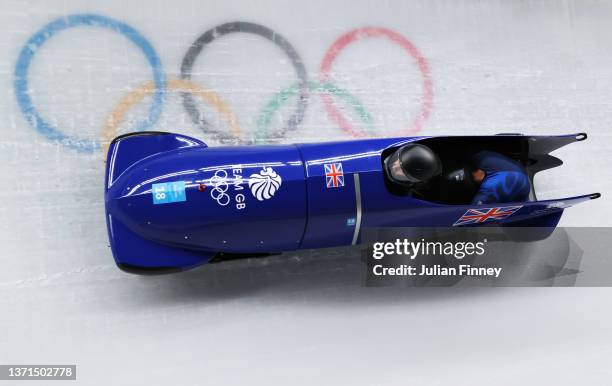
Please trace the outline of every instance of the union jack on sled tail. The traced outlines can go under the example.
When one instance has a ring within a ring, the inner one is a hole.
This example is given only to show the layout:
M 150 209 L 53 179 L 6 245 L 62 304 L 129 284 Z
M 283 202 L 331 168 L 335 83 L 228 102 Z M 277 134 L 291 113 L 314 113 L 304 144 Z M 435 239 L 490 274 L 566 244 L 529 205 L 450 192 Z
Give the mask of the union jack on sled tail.
M 489 221 L 497 221 L 505 219 L 513 214 L 523 206 L 510 206 L 508 207 L 478 208 L 479 209 L 468 209 L 465 214 L 458 219 L 453 225 L 454 226 L 473 224 L 480 224 Z
M 114 138 L 109 148 L 106 167 L 105 204 L 109 237 L 115 261 L 121 269 L 135 273 L 161 273 L 185 270 L 208 262 L 221 255 L 255 255 L 310 248 L 319 248 L 360 243 L 360 231 L 365 227 L 393 227 L 510 226 L 555 227 L 566 207 L 600 197 L 599 193 L 553 200 L 538 201 L 532 177 L 538 172 L 561 165 L 562 161 L 548 154 L 565 145 L 586 139 L 586 134 L 551 136 L 530 136 L 507 134 L 493 136 L 413 137 L 270 146 L 209 147 L 200 140 L 177 134 L 156 132 L 140 132 Z M 443 177 L 421 192 L 407 191 L 397 187 L 385 172 L 383 162 L 388 155 L 409 142 L 427 145 L 440 156 L 444 173 L 454 170 L 472 154 L 485 149 L 501 153 L 523 163 L 531 181 L 531 193 L 528 201 L 498 204 L 470 205 L 471 192 L 457 190 L 444 186 Z

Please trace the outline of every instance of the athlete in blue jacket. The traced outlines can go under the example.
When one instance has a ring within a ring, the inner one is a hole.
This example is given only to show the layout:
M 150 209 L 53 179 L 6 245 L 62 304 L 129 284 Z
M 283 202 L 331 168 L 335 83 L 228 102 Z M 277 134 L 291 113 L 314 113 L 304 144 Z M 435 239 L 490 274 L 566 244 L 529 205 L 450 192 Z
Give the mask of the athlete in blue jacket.
M 481 186 L 471 202 L 476 205 L 482 204 L 512 202 L 517 202 L 524 201 L 528 198 L 530 190 L 530 182 L 524 167 L 519 163 L 501 154 L 490 151 L 482 151 L 473 156 L 471 161 L 473 181 Z

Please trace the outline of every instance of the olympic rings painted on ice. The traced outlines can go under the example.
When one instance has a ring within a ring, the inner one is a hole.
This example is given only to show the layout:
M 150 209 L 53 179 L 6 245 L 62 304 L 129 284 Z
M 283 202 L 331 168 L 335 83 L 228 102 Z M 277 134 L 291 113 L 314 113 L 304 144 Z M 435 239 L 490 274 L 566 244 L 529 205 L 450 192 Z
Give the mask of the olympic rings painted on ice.
M 429 67 L 426 60 L 417 48 L 407 39 L 398 33 L 386 28 L 378 27 L 367 27 L 350 31 L 341 36 L 330 46 L 325 55 L 320 67 L 320 81 L 324 83 L 329 81 L 331 68 L 335 60 L 341 51 L 348 45 L 364 38 L 381 37 L 385 38 L 397 44 L 406 51 L 414 58 L 421 73 L 423 84 L 423 98 L 419 114 L 415 117 L 405 132 L 412 133 L 419 131 L 430 113 L 433 101 L 433 86 Z M 329 95 L 322 94 L 321 96 L 325 104 L 326 110 L 331 120 L 338 124 L 342 130 L 354 136 L 363 136 L 363 132 L 353 128 L 340 112 L 335 106 L 332 99 Z
M 161 62 L 155 50 L 145 37 L 132 27 L 122 22 L 103 16 L 92 14 L 75 14 L 60 18 L 49 23 L 33 34 L 23 47 L 20 53 L 16 64 L 14 85 L 17 101 L 23 114 L 31 125 L 50 140 L 59 142 L 79 151 L 90 152 L 100 149 L 100 143 L 96 141 L 70 137 L 46 121 L 39 113 L 34 106 L 29 92 L 28 75 L 31 63 L 38 49 L 50 38 L 59 32 L 73 27 L 82 26 L 102 27 L 119 33 L 124 36 L 137 46 L 145 56 L 153 71 L 153 79 L 155 86 L 153 101 L 148 114 L 148 118 L 137 125 L 138 130 L 146 130 L 153 126 L 159 117 L 163 103 L 166 79 L 163 71 Z
M 227 123 L 232 133 L 236 138 L 240 138 L 241 130 L 234 115 L 221 98 L 215 93 L 194 84 L 188 80 L 168 80 L 167 85 L 167 91 L 184 91 L 197 96 L 217 110 Z M 150 82 L 128 93 L 119 103 L 115 108 L 107 120 L 103 132 L 103 142 L 105 152 L 112 139 L 116 136 L 118 126 L 123 120 L 128 110 L 133 106 L 141 101 L 147 96 L 151 95 L 157 91 L 154 83 Z
M 256 136 L 256 143 L 265 142 L 265 138 L 269 138 L 267 131 L 272 120 L 274 113 L 291 97 L 297 94 L 299 90 L 299 85 L 292 85 L 276 94 L 264 107 L 257 122 L 257 126 L 258 130 Z M 308 84 L 309 91 L 321 94 L 325 93 L 340 98 L 355 111 L 360 118 L 367 126 L 368 131 L 372 133 L 374 129 L 372 125 L 372 118 L 358 99 L 346 91 L 330 83 L 318 83 L 309 81 Z
M 238 21 L 226 23 L 208 30 L 196 39 L 183 58 L 181 66 L 181 79 L 167 82 L 160 60 L 155 50 L 145 37 L 132 27 L 120 21 L 96 14 L 73 14 L 50 22 L 32 35 L 21 50 L 15 68 L 14 88 L 18 104 L 27 121 L 45 137 L 79 151 L 91 152 L 107 146 L 129 109 L 147 96 L 154 96 L 146 119 L 136 125 L 136 130 L 146 130 L 152 128 L 160 116 L 167 90 L 182 91 L 183 105 L 193 121 L 208 133 L 215 133 L 222 138 L 240 139 L 241 130 L 234 115 L 217 94 L 191 83 L 191 76 L 194 63 L 206 45 L 227 34 L 242 32 L 260 36 L 276 44 L 290 58 L 298 79 L 298 83 L 277 93 L 263 108 L 257 121 L 256 141 L 261 142 L 265 139 L 274 114 L 290 97 L 297 95 L 297 106 L 290 118 L 274 136 L 282 136 L 288 130 L 293 130 L 302 122 L 307 107 L 309 92 L 320 93 L 330 119 L 339 125 L 342 130 L 354 136 L 362 136 L 364 132 L 353 127 L 335 106 L 332 96 L 336 97 L 352 107 L 370 133 L 374 131 L 370 115 L 356 97 L 329 82 L 332 65 L 340 52 L 348 45 L 361 39 L 383 37 L 399 45 L 414 58 L 420 71 L 423 83 L 423 97 L 419 114 L 411 122 L 407 132 L 420 131 L 432 108 L 433 92 L 432 81 L 427 61 L 410 41 L 394 31 L 380 27 L 370 27 L 352 30 L 338 38 L 327 51 L 320 66 L 319 82 L 309 82 L 307 71 L 301 58 L 293 46 L 281 35 L 267 27 L 258 24 Z M 102 134 L 102 141 L 71 137 L 44 120 L 33 104 L 29 89 L 28 78 L 31 63 L 38 49 L 50 38 L 61 31 L 78 26 L 88 26 L 105 28 L 123 35 L 138 47 L 145 56 L 153 71 L 153 81 L 140 86 L 124 96 L 106 121 Z M 215 108 L 227 123 L 231 136 L 209 127 L 196 106 L 192 95 L 196 95 Z
M 192 44 L 183 59 L 181 66 L 181 79 L 191 79 L 192 69 L 195 61 L 206 45 L 223 36 L 233 33 L 248 33 L 256 35 L 266 39 L 274 43 L 285 53 L 292 63 L 299 81 L 299 97 L 297 103 L 296 109 L 285 125 L 283 130 L 294 130 L 302 121 L 307 107 L 308 91 L 308 74 L 301 58 L 295 49 L 288 40 L 278 33 L 271 29 L 262 25 L 248 22 L 237 21 L 223 24 L 210 29 L 198 37 Z M 183 103 L 186 110 L 191 117 L 193 122 L 202 128 L 211 131 L 206 122 L 203 116 L 198 110 L 192 98 L 189 94 L 185 93 L 183 96 Z

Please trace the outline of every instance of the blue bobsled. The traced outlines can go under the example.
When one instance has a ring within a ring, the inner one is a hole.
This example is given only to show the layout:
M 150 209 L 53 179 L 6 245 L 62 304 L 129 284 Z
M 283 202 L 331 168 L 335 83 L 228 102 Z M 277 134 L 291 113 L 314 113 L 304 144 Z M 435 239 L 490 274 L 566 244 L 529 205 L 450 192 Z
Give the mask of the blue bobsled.
M 172 133 L 142 132 L 116 137 L 110 145 L 106 165 L 105 204 L 110 245 L 117 265 L 125 271 L 136 273 L 159 273 L 185 270 L 210 261 L 220 254 L 256 255 L 301 249 L 357 244 L 360 240 L 360 230 L 366 227 L 443 227 L 486 224 L 521 226 L 555 227 L 565 207 L 599 197 L 598 193 L 554 200 L 537 201 L 532 182 L 529 201 L 471 206 L 469 197 L 474 192 L 463 192 L 437 184 L 417 195 L 409 193 L 394 185 L 383 168 L 383 160 L 396 149 L 408 143 L 424 144 L 440 155 L 443 171 L 455 170 L 471 154 L 484 149 L 496 151 L 519 161 L 524 165 L 531 180 L 536 172 L 561 165 L 562 161 L 548 154 L 566 144 L 586 139 L 586 134 L 554 136 L 527 136 L 512 134 L 468 137 L 412 137 L 268 146 L 209 147 L 200 140 Z

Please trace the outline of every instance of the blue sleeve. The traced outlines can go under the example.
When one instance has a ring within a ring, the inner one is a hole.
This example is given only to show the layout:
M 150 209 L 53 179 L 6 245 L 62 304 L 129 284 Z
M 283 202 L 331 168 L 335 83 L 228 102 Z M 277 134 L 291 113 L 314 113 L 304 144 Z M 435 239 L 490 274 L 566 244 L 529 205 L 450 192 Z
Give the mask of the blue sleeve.
M 528 176 L 522 173 L 512 172 L 501 172 L 487 176 L 481 185 L 479 190 L 473 199 L 472 204 L 476 205 L 480 204 L 497 203 L 501 203 L 515 201 L 522 201 L 528 198 L 530 187 Z
M 483 183 L 477 193 L 472 200 L 472 204 L 475 205 L 485 204 L 498 202 L 499 200 L 495 189 L 491 189 L 491 187 L 487 184 Z

